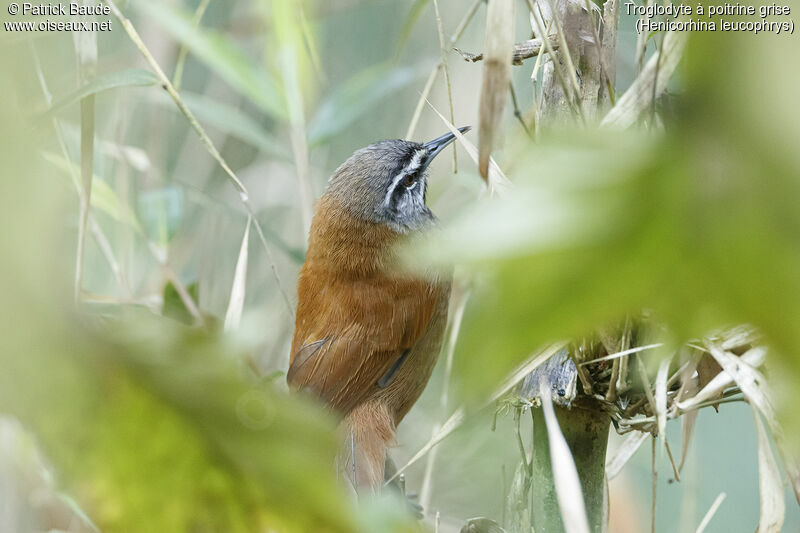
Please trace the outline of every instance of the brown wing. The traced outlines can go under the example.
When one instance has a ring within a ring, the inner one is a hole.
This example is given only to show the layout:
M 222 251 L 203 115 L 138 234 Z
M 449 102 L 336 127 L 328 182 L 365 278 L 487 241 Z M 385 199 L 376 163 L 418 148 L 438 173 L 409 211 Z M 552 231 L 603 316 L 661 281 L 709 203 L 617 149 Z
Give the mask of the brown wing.
M 311 272 L 301 272 L 298 288 L 299 301 L 290 367 L 287 376 L 288 383 L 293 388 L 310 390 L 338 411 L 346 414 L 365 398 L 378 383 L 416 342 L 427 328 L 441 292 L 436 286 L 423 281 L 397 279 L 378 277 L 368 280 L 330 279 L 323 281 Z

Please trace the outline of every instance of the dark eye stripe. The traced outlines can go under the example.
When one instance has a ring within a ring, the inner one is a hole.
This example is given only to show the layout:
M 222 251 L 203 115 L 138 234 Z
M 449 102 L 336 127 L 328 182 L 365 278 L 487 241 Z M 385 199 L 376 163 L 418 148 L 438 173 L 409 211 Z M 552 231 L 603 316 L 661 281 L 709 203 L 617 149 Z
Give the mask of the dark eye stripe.
M 405 193 L 406 187 L 403 182 L 405 180 L 400 180 L 395 187 L 392 193 L 390 204 L 392 209 L 396 208 L 397 204 L 404 193 Z
M 405 170 L 407 166 L 411 163 L 414 155 L 414 151 L 410 151 L 403 157 L 398 161 L 396 167 L 389 172 L 390 176 L 396 176 Z

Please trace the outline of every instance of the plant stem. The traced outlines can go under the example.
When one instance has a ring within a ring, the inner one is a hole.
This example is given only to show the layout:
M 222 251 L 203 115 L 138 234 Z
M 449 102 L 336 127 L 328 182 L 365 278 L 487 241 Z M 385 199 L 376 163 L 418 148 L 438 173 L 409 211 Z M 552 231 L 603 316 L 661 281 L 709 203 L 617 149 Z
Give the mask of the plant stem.
M 554 405 L 559 425 L 570 449 L 579 477 L 590 529 L 594 532 L 602 532 L 605 526 L 604 505 L 606 449 L 610 424 L 608 417 L 599 411 L 576 408 L 568 409 Z M 548 438 L 542 409 L 532 409 L 534 429 L 532 459 L 532 477 L 535 481 L 532 485 L 532 523 L 537 533 L 561 533 L 564 528 L 554 482 Z

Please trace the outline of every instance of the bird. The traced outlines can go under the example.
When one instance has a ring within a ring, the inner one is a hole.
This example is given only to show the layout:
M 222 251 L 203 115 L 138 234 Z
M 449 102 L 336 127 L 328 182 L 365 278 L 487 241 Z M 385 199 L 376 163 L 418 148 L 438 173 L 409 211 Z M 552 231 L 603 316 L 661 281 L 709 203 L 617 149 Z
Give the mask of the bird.
M 304 264 L 298 274 L 296 315 L 287 380 L 290 389 L 312 394 L 339 417 L 339 433 L 343 444 L 338 459 L 339 471 L 351 482 L 358 493 L 378 491 L 383 483 L 388 450 L 395 444 L 396 428 L 422 393 L 436 364 L 447 320 L 451 281 L 450 272 L 438 272 L 427 275 L 400 270 L 396 245 L 407 238 L 434 228 L 438 220 L 426 204 L 429 163 L 456 138 L 452 131 L 423 144 L 400 139 L 379 141 L 358 150 L 332 173 L 325 191 L 315 206 Z M 463 127 L 458 130 L 463 133 L 471 128 Z

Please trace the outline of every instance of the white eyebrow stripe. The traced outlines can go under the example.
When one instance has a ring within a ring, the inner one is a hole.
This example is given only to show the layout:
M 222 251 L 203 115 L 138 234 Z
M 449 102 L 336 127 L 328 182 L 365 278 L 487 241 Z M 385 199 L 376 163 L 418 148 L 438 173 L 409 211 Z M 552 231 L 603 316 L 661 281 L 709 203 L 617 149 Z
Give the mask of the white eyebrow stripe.
M 392 181 L 391 185 L 387 190 L 383 204 L 384 206 L 388 206 L 391 200 L 391 196 L 401 179 L 410 174 L 412 174 L 418 170 L 422 163 L 422 157 L 427 154 L 427 149 L 418 149 L 414 154 L 409 164 L 404 167 Z
M 387 190 L 383 204 L 384 206 L 388 206 L 391 200 L 392 194 L 400 180 L 406 176 L 403 170 L 393 180 L 391 185 Z

